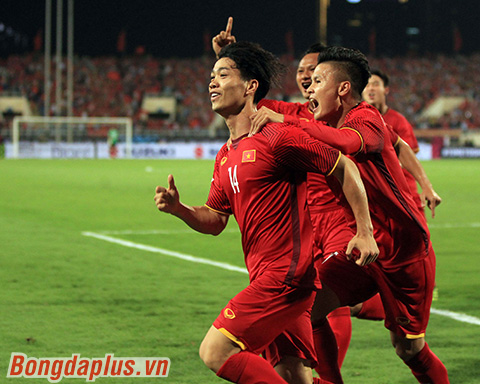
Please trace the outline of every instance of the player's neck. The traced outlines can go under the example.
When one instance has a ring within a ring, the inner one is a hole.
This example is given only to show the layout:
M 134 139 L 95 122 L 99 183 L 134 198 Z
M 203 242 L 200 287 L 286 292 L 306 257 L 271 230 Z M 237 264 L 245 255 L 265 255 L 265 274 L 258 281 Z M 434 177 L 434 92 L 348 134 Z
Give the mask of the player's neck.
M 251 121 L 250 116 L 255 112 L 254 105 L 247 104 L 239 113 L 225 117 L 225 121 L 228 128 L 230 132 L 230 139 L 234 140 L 250 132 L 251 125 Z
M 340 108 L 339 109 L 335 119 L 328 122 L 330 126 L 337 128 L 338 128 L 342 127 L 345 121 L 345 119 L 348 113 L 359 104 L 359 101 L 355 99 L 351 98 L 349 100 L 345 99 L 342 103 Z
M 381 103 L 373 103 L 372 105 L 379 111 L 381 115 L 383 115 L 387 112 L 389 108 L 387 104 L 383 102 L 379 102 Z

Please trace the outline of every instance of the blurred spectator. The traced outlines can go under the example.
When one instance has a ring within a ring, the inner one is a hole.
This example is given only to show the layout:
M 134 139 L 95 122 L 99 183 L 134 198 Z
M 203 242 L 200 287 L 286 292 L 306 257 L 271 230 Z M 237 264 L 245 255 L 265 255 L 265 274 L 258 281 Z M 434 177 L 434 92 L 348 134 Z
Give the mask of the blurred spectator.
M 199 130 L 207 128 L 214 119 L 208 96 L 209 75 L 214 62 L 213 57 L 204 56 L 200 58 L 182 59 L 171 58 L 167 59 L 138 55 L 130 57 L 80 57 L 75 58 L 74 83 L 74 116 L 132 116 L 135 125 L 142 129 L 155 129 L 173 131 Z M 401 111 L 416 128 L 438 127 L 467 129 L 480 127 L 480 53 L 469 56 L 439 56 L 424 58 L 400 57 L 393 58 L 379 57 L 370 58 L 371 66 L 389 73 L 391 93 L 389 103 L 392 108 Z M 43 114 L 44 102 L 44 61 L 41 55 L 32 53 L 22 56 L 13 55 L 5 59 L 0 59 L 0 92 L 15 92 L 28 98 L 34 114 Z M 141 110 L 142 98 L 147 93 L 174 96 L 178 105 L 175 123 L 157 122 L 147 122 L 145 113 Z M 421 112 L 439 96 L 466 96 L 466 102 L 449 114 L 435 121 L 425 121 L 420 118 Z M 294 76 L 285 75 L 283 87 L 271 89 L 270 98 L 286 100 L 299 96 Z M 295 72 L 298 63 L 287 54 L 280 58 L 291 72 Z M 51 116 L 57 109 L 54 88 L 51 89 Z M 62 65 L 63 77 L 62 82 L 66 85 L 66 65 Z M 51 73 L 55 73 L 55 61 L 52 61 Z M 65 104 L 61 108 L 65 112 Z

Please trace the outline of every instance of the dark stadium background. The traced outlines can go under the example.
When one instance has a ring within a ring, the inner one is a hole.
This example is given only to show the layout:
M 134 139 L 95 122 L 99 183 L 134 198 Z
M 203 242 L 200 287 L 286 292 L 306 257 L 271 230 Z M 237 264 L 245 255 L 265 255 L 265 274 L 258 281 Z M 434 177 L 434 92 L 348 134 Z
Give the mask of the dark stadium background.
M 184 0 L 167 1 L 163 0 L 75 0 L 75 54 L 97 56 L 117 53 L 117 43 L 120 32 L 125 31 L 126 48 L 124 54 L 130 54 L 143 47 L 146 53 L 161 57 L 197 57 L 210 50 L 209 39 L 226 25 L 227 16 L 234 16 L 234 33 L 238 39 L 256 41 L 278 54 L 291 51 L 297 55 L 317 39 L 318 0 L 293 1 L 289 0 L 252 1 Z M 356 47 L 366 52 L 385 55 L 404 55 L 408 53 L 470 53 L 480 48 L 480 24 L 475 19 L 480 13 L 480 0 L 363 0 L 357 4 L 351 4 L 344 0 L 330 0 L 328 15 L 328 43 Z M 45 2 L 41 0 L 1 0 L 0 5 L 0 56 L 31 51 L 33 47 L 35 36 L 44 29 Z M 55 37 L 55 17 L 56 1 L 53 0 L 52 33 Z M 64 19 L 66 24 L 66 9 L 68 1 L 64 0 Z

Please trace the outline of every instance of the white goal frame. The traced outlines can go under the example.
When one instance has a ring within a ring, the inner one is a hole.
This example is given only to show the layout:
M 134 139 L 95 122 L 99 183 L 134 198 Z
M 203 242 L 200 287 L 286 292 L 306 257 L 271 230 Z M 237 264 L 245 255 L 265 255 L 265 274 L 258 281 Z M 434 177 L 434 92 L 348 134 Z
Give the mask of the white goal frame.
M 128 117 L 52 117 L 30 116 L 15 116 L 12 125 L 12 157 L 16 159 L 19 155 L 20 123 L 47 124 L 56 125 L 73 123 L 76 124 L 124 124 L 126 128 L 125 135 L 125 142 L 126 158 L 132 158 L 132 144 L 133 126 L 132 119 Z

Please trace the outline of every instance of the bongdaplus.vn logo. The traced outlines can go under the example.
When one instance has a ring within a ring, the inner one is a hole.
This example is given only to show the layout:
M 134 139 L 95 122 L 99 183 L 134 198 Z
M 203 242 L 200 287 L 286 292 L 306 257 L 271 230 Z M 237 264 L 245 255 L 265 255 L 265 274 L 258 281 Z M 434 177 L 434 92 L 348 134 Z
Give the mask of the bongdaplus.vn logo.
M 90 358 L 80 357 L 80 354 L 74 354 L 70 357 L 65 358 L 59 357 L 52 357 L 42 358 L 28 357 L 24 354 L 19 352 L 12 352 L 7 374 L 7 378 L 45 378 L 52 383 L 56 383 L 65 378 L 81 378 L 91 382 L 100 377 L 168 377 L 170 366 L 170 359 L 166 357 L 116 357 L 112 354 L 106 354 L 104 358 Z

